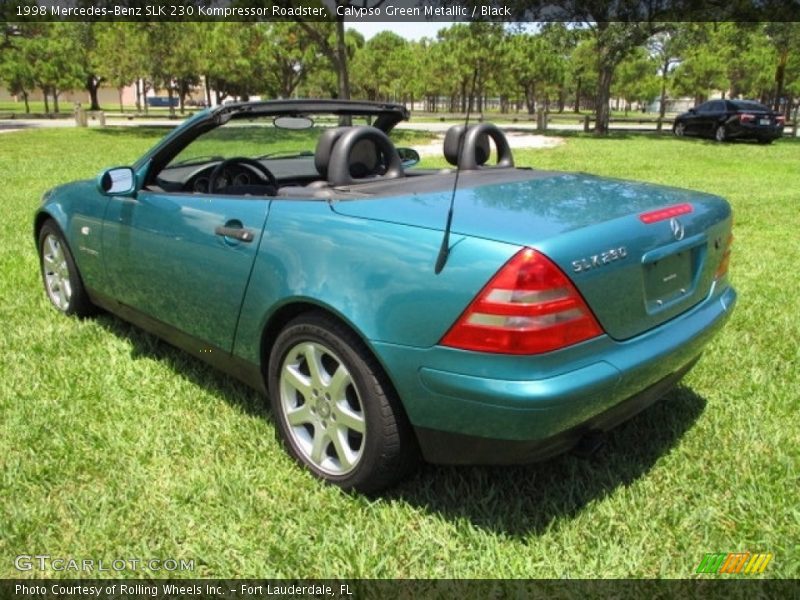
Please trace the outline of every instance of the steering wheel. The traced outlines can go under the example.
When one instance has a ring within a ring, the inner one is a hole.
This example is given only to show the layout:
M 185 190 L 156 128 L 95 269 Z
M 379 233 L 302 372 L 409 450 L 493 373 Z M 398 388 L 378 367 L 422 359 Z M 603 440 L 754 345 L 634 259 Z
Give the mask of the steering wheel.
M 278 185 L 276 178 L 264 165 L 256 160 L 245 157 L 233 157 L 222 161 L 216 166 L 210 175 L 208 187 L 208 193 L 212 194 L 219 192 L 221 188 L 216 185 L 221 175 L 227 167 L 233 164 L 243 164 L 253 168 L 264 180 L 277 189 Z

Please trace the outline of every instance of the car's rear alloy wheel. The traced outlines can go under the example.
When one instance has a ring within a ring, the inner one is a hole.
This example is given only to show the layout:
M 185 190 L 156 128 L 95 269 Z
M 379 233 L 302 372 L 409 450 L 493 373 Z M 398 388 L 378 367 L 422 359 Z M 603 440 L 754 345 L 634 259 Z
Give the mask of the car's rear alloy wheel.
M 677 122 L 674 127 L 673 132 L 674 130 L 674 135 L 678 137 L 683 137 L 685 134 L 685 124 L 682 122 Z
M 60 231 L 53 221 L 47 221 L 41 228 L 39 236 L 39 244 L 40 266 L 44 287 L 48 298 L 55 307 L 66 314 L 73 314 L 79 316 L 86 316 L 94 312 L 94 307 L 89 299 L 69 248 Z
M 279 335 L 271 355 L 269 370 L 269 392 L 276 423 L 284 442 L 293 456 L 318 476 L 344 488 L 368 493 L 387 487 L 405 474 L 413 463 L 414 441 L 404 414 L 379 366 L 359 338 L 344 326 L 322 314 L 312 313 L 298 318 L 289 323 Z
M 715 138 L 717 142 L 725 142 L 727 138 L 726 130 L 724 125 L 719 125 L 716 129 L 715 134 Z

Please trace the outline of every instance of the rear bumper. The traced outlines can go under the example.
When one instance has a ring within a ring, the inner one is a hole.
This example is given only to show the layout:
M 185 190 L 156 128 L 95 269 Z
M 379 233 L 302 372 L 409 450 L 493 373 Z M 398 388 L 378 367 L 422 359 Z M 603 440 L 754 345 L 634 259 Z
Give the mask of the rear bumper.
M 738 123 L 728 129 L 727 135 L 730 139 L 749 139 L 774 140 L 783 136 L 783 126 L 764 126 Z
M 727 287 L 676 318 L 635 338 L 620 342 L 605 336 L 556 352 L 534 357 L 495 356 L 440 347 L 415 349 L 382 343 L 372 343 L 378 355 L 387 366 L 417 434 L 423 454 L 428 461 L 440 463 L 503 463 L 528 462 L 568 449 L 587 431 L 612 427 L 653 403 L 680 380 L 696 361 L 705 346 L 728 318 L 736 299 L 735 290 Z
M 424 456 L 431 462 L 443 464 L 518 464 L 539 461 L 570 450 L 576 446 L 585 435 L 596 432 L 605 432 L 634 416 L 659 400 L 680 381 L 683 376 L 695 365 L 699 357 L 695 357 L 690 363 L 633 396 L 578 425 L 545 439 L 525 440 L 500 440 L 420 428 L 416 428 L 417 437 Z

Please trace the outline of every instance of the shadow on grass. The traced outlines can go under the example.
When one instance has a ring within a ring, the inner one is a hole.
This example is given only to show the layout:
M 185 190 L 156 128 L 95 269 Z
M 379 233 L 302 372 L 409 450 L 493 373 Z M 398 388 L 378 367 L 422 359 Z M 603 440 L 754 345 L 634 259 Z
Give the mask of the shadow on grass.
M 384 502 L 403 502 L 452 521 L 466 520 L 473 525 L 497 534 L 523 538 L 531 534 L 539 535 L 561 520 L 575 518 L 588 505 L 605 497 L 645 476 L 659 459 L 670 451 L 704 411 L 706 400 L 688 388 L 679 386 L 654 405 L 610 432 L 605 445 L 587 460 L 568 453 L 535 465 L 496 467 L 455 467 L 423 465 L 417 474 L 380 496 Z M 267 399 L 244 384 L 150 334 L 108 313 L 101 313 L 95 321 L 113 334 L 130 342 L 132 347 L 132 358 L 144 357 L 159 360 L 178 375 L 218 396 L 247 415 L 272 421 Z
M 707 401 L 687 387 L 678 386 L 653 406 L 609 432 L 606 443 L 600 450 L 586 460 L 568 453 L 534 465 L 506 467 L 459 467 L 425 466 L 418 475 L 386 495 L 451 520 L 466 520 L 474 526 L 499 534 L 522 538 L 531 534 L 541 534 L 562 520 L 575 518 L 591 503 L 602 499 L 645 476 L 657 461 L 674 447 L 704 411 Z
M 135 359 L 143 357 L 157 360 L 168 367 L 177 375 L 223 399 L 232 406 L 236 407 L 246 414 L 272 421 L 267 398 L 245 384 L 151 334 L 107 312 L 102 312 L 94 318 L 96 323 L 118 337 L 130 342 L 132 347 L 131 358 Z

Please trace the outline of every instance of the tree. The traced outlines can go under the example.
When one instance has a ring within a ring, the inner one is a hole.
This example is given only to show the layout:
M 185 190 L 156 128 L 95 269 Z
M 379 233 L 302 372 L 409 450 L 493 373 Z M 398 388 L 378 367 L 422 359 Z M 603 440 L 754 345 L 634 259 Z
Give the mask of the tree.
M 13 25 L 6 23 L 0 23 L 4 36 L 0 45 L 2 52 L 0 56 L 0 82 L 4 82 L 11 94 L 22 96 L 25 106 L 25 112 L 30 114 L 29 94 L 37 86 L 32 63 L 29 61 L 30 51 L 26 47 L 39 28 L 37 24 Z
M 437 35 L 441 49 L 439 56 L 446 67 L 445 73 L 451 99 L 451 110 L 456 110 L 458 101 L 462 112 L 474 108 L 482 112 L 485 93 L 494 72 L 500 69 L 504 35 L 503 25 L 499 23 L 473 22 L 467 24 L 457 24 L 447 29 L 440 30 Z
M 679 61 L 680 53 L 682 49 L 681 24 L 671 23 L 665 25 L 664 30 L 655 34 L 648 40 L 647 47 L 651 55 L 657 61 L 660 83 L 659 112 L 659 120 L 657 128 L 660 132 L 666 111 L 668 85 L 672 69 Z
M 69 35 L 74 38 L 75 47 L 79 50 L 73 58 L 82 71 L 81 75 L 83 86 L 90 96 L 90 110 L 100 110 L 98 91 L 104 80 L 102 76 L 98 75 L 98 61 L 100 57 L 97 51 L 96 29 L 101 23 L 91 22 L 70 22 L 65 24 Z
M 317 97 L 338 98 L 340 93 L 340 76 L 334 68 L 325 68 L 325 64 L 332 66 L 329 58 L 321 49 L 313 36 L 308 37 L 315 49 L 317 57 L 314 68 L 310 72 L 303 85 L 306 95 Z M 365 44 L 364 36 L 352 28 L 345 31 L 345 46 L 348 63 L 352 61 Z M 333 29 L 329 27 L 329 34 L 332 38 L 335 34 Z
M 59 112 L 58 98 L 63 91 L 81 88 L 84 82 L 83 78 L 84 72 L 76 58 L 81 54 L 82 50 L 71 30 L 71 23 L 42 23 L 40 34 L 30 38 L 23 47 L 23 56 L 32 66 L 33 81 L 43 92 L 45 104 L 45 111 L 49 113 L 48 95 L 53 98 L 54 111 Z
M 308 21 L 299 18 L 294 22 L 304 29 L 306 33 L 329 62 L 337 78 L 337 90 L 336 97 L 343 99 L 350 99 L 350 83 L 348 63 L 352 56 L 348 43 L 345 25 L 345 13 L 347 9 L 364 9 L 377 8 L 384 4 L 385 0 L 335 0 L 332 17 L 332 21 Z M 286 8 L 295 8 L 308 5 L 298 0 L 272 0 L 273 4 Z
M 655 59 L 649 55 L 645 48 L 639 47 L 634 53 L 619 64 L 612 87 L 614 95 L 621 97 L 625 100 L 625 109 L 626 115 L 633 102 L 644 105 L 650 102 L 658 93 L 660 83 L 656 74 L 658 65 Z
M 574 97 L 574 112 L 579 113 L 582 106 L 590 106 L 593 110 L 595 98 L 594 92 L 597 88 L 598 76 L 597 54 L 595 46 L 595 40 L 587 35 L 584 35 L 574 48 L 569 59 L 567 73 L 570 83 L 570 87 Z
M 140 24 L 143 32 L 142 49 L 146 70 L 154 87 L 160 87 L 166 90 L 169 98 L 170 114 L 174 114 L 174 98 L 177 91 L 181 113 L 183 113 L 185 98 L 190 88 L 199 83 L 199 74 L 201 70 L 201 47 L 203 39 L 202 24 L 193 22 L 149 22 Z
M 146 64 L 144 59 L 143 38 L 137 24 L 124 22 L 98 23 L 96 31 L 95 62 L 97 75 L 114 86 L 118 90 L 120 111 L 124 112 L 122 90 L 147 74 Z
M 203 74 L 207 90 L 215 89 L 216 103 L 220 104 L 228 97 L 244 96 L 250 92 L 249 87 L 254 79 L 252 55 L 249 55 L 253 24 L 241 22 L 215 22 L 206 31 L 199 63 L 199 73 Z M 209 105 L 212 99 L 208 97 Z
M 442 45 L 435 40 L 428 38 L 424 38 L 415 44 L 414 54 L 419 61 L 416 67 L 416 78 L 417 92 L 426 99 L 426 109 L 432 112 L 437 112 L 439 108 L 439 98 L 448 88 L 448 79 L 451 75 L 445 50 Z
M 663 24 L 648 22 L 637 22 L 633 23 L 600 21 L 591 26 L 597 52 L 597 69 L 598 79 L 595 110 L 595 132 L 599 134 L 607 134 L 609 129 L 609 107 L 611 86 L 616 68 L 619 64 L 652 36 L 663 28 Z
M 717 90 L 727 91 L 730 84 L 724 63 L 728 50 L 724 48 L 725 41 L 716 31 L 716 24 L 706 23 L 692 23 L 685 26 L 681 33 L 681 59 L 672 76 L 672 89 L 677 96 L 693 96 L 697 105 L 706 100 L 712 91 Z
M 774 67 L 774 79 L 775 85 L 772 103 L 775 110 L 780 110 L 782 101 L 788 86 L 793 88 L 790 67 L 793 58 L 797 64 L 797 58 L 800 53 L 800 24 L 793 22 L 773 22 L 765 24 L 764 31 L 769 41 L 776 51 L 776 59 Z M 790 102 L 785 102 L 785 115 L 789 117 Z
M 351 68 L 355 88 L 370 100 L 385 100 L 396 96 L 403 84 L 411 57 L 409 50 L 409 43 L 402 37 L 390 31 L 384 31 L 379 33 L 366 42 L 363 48 L 356 53 Z
M 297 88 L 320 63 L 320 57 L 315 46 L 303 28 L 292 22 L 277 22 L 266 25 L 258 25 L 256 29 L 259 39 L 257 59 L 262 65 L 261 83 L 260 87 L 270 96 L 285 98 L 291 97 Z
M 532 114 L 536 111 L 537 101 L 546 105 L 552 93 L 557 93 L 563 86 L 566 65 L 564 59 L 550 37 L 541 33 L 534 35 L 525 33 L 510 36 L 506 43 L 508 50 L 507 66 L 510 79 L 506 84 L 510 83 L 521 91 L 528 113 Z
M 25 106 L 25 112 L 30 114 L 29 94 L 37 86 L 32 65 L 28 59 L 29 54 L 23 46 L 28 42 L 21 40 L 18 44 L 6 49 L 3 54 L 3 59 L 0 63 L 0 81 L 5 82 L 11 94 L 22 96 Z

